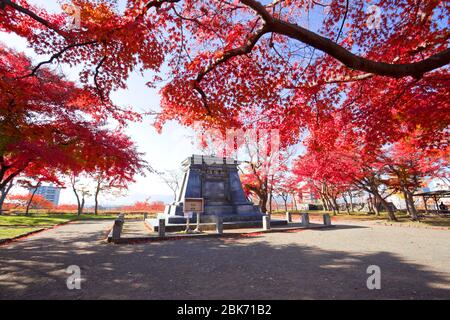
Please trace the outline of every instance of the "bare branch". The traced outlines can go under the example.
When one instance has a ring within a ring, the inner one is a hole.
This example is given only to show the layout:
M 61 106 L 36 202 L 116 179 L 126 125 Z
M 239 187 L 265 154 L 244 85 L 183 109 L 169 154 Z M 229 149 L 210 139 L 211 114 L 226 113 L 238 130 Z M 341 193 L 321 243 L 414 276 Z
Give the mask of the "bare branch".
M 211 110 L 209 107 L 206 94 L 200 86 L 199 82 L 196 81 L 194 86 L 194 90 L 195 90 L 200 94 L 203 105 L 203 106 L 206 110 L 208 114 L 208 115 L 212 115 Z
M 264 26 L 255 33 L 255 34 L 250 37 L 245 45 L 234 49 L 229 50 L 223 53 L 221 57 L 215 60 L 201 72 L 197 76 L 195 80 L 194 89 L 200 94 L 203 104 L 209 115 L 211 115 L 211 110 L 209 107 L 206 94 L 200 86 L 200 83 L 204 77 L 206 75 L 213 70 L 219 65 L 225 62 L 234 57 L 247 54 L 251 52 L 253 48 L 261 37 L 268 32 Z
M 346 4 L 345 11 L 342 23 L 341 24 L 339 31 L 336 38 L 335 42 L 338 42 L 341 34 L 347 17 L 349 6 L 349 0 L 346 0 Z
M 104 101 L 103 93 L 98 83 L 98 78 L 100 71 L 100 69 L 105 61 L 107 57 L 105 56 L 104 55 L 98 64 L 95 69 L 94 80 L 95 85 L 98 93 L 99 93 L 101 100 Z
M 50 64 L 51 63 L 56 59 L 60 58 L 64 53 L 73 48 L 88 45 L 95 44 L 98 42 L 96 41 L 86 41 L 88 42 L 79 43 L 75 43 L 67 46 L 62 49 L 58 52 L 52 55 L 49 60 L 43 61 L 38 64 L 32 69 L 31 73 L 23 77 L 25 77 L 34 76 L 40 67 L 46 64 Z

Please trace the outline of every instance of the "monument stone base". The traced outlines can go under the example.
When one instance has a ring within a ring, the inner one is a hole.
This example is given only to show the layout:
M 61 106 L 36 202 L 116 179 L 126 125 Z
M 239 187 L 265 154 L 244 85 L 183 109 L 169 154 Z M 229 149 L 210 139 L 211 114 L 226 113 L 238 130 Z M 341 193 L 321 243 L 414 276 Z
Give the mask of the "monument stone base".
M 236 216 L 232 217 L 223 216 L 223 229 L 234 229 L 257 228 L 263 228 L 262 217 L 263 216 L 259 216 L 259 220 L 255 219 L 256 217 L 247 216 L 247 219 L 242 219 L 242 217 L 236 220 Z M 173 232 L 184 231 L 186 228 L 186 218 L 180 217 L 179 221 L 166 223 L 165 228 L 166 232 Z M 200 218 L 200 231 L 212 231 L 216 229 L 216 225 L 215 220 L 205 216 L 207 219 Z M 154 232 L 158 232 L 159 227 L 158 218 L 151 219 L 146 219 L 145 222 L 148 228 Z M 287 225 L 287 220 L 271 220 L 271 226 Z M 192 229 L 196 228 L 196 218 L 194 217 L 189 220 Z

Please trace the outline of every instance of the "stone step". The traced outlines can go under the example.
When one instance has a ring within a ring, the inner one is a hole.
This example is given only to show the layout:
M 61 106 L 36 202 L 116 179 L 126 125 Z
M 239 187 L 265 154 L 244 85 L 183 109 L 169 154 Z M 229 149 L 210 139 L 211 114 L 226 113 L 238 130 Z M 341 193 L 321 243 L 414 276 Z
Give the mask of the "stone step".
M 252 220 L 248 221 L 231 221 L 225 222 L 224 220 L 223 227 L 225 229 L 232 229 L 255 228 L 262 228 L 262 220 Z M 168 223 L 165 227 L 167 232 L 172 232 L 183 231 L 187 228 L 185 223 Z M 157 232 L 158 230 L 158 219 L 146 219 L 145 222 L 152 231 Z M 217 224 L 209 222 L 207 223 L 200 223 L 200 231 L 208 231 L 215 230 Z M 287 225 L 287 220 L 271 220 L 271 225 Z M 190 222 L 191 229 L 196 229 L 196 223 Z
M 258 214 L 259 215 L 252 214 L 244 215 L 228 214 L 223 214 L 219 216 L 221 216 L 224 222 L 252 221 L 262 221 L 262 215 Z M 170 224 L 186 224 L 186 218 L 182 216 L 166 216 L 166 222 Z M 216 215 L 209 215 L 203 214 L 200 218 L 200 223 L 215 223 Z M 196 215 L 194 215 L 190 218 L 190 222 L 196 222 Z M 161 216 L 161 218 L 163 217 L 165 216 Z

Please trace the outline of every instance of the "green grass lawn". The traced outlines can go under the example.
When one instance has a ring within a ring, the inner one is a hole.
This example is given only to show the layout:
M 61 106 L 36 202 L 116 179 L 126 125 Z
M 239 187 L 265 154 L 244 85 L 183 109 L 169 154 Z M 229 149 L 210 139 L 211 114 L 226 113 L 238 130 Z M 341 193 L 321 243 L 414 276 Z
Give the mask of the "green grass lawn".
M 6 239 L 10 239 L 30 232 L 38 230 L 43 228 L 36 227 L 34 228 L 16 227 L 10 227 L 6 228 L 4 227 L 0 227 L 0 240 Z
M 440 227 L 445 228 L 450 230 L 450 217 L 436 216 L 429 216 L 419 217 L 419 221 L 411 221 L 408 217 L 402 216 L 404 217 L 397 217 L 399 221 L 395 222 L 391 222 L 389 221 L 390 224 L 395 225 L 406 225 L 414 227 Z
M 16 215 L 6 216 L 0 216 L 0 239 L 6 239 L 15 237 L 38 229 L 51 227 L 66 222 L 76 220 L 105 219 L 114 219 L 116 216 L 108 215 L 84 215 L 78 216 L 75 214 L 36 214 L 29 216 Z
M 114 219 L 116 216 L 106 215 L 84 215 L 78 216 L 75 214 L 35 214 L 37 215 L 26 216 L 18 215 L 4 216 L 0 216 L 0 226 L 51 226 L 69 221 L 76 220 L 99 219 Z
M 341 220 L 368 221 L 374 221 L 387 222 L 393 225 L 405 225 L 419 227 L 425 227 L 429 226 L 434 227 L 441 227 L 450 229 L 450 217 L 432 215 L 419 217 L 419 221 L 412 221 L 406 213 L 402 212 L 396 212 L 395 214 L 398 220 L 397 222 L 392 222 L 388 220 L 387 212 L 381 212 L 379 216 L 372 214 L 368 214 L 360 212 L 353 212 L 349 214 L 346 212 L 341 212 L 340 214 L 334 215 L 332 213 L 324 211 L 315 211 L 300 211 L 303 212 L 308 212 L 311 218 L 321 219 L 324 213 L 329 213 L 332 218 L 338 221 Z M 275 212 L 272 216 L 278 219 L 285 219 L 285 214 L 280 212 Z M 294 210 L 292 215 L 298 214 Z

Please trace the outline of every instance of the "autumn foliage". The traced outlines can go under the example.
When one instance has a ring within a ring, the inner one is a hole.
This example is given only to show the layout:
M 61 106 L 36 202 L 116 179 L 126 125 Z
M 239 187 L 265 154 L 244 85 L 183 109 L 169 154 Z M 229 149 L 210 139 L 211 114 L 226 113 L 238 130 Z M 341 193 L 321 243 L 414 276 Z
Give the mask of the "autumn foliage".
M 154 202 L 146 201 L 136 201 L 133 205 L 123 206 L 119 209 L 122 211 L 129 212 L 152 212 L 150 213 L 159 212 L 163 212 L 165 206 L 164 202 L 158 201 Z
M 75 204 L 60 204 L 55 208 L 59 211 L 76 211 L 77 209 L 77 205 Z
M 4 206 L 6 210 L 7 209 L 13 210 L 14 209 L 25 209 L 28 205 L 31 200 L 29 208 L 32 209 L 50 209 L 54 208 L 54 204 L 43 197 L 43 196 L 35 194 L 31 199 L 31 194 L 17 194 L 15 195 L 10 195 L 7 199 L 7 201 Z

